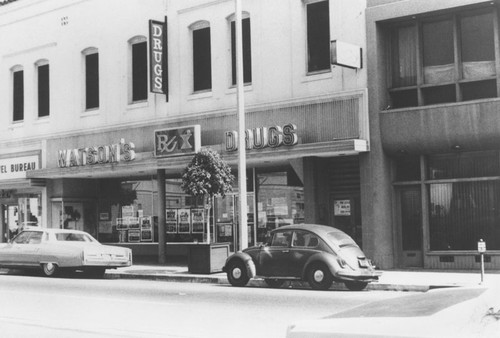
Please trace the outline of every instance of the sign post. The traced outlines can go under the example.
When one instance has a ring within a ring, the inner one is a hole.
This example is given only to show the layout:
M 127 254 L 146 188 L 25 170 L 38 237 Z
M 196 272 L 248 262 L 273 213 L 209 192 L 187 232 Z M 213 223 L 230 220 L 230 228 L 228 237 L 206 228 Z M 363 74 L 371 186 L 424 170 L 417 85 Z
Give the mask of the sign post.
M 482 240 L 484 239 L 480 239 L 477 244 L 478 251 L 480 254 L 481 273 L 481 283 L 479 284 L 483 284 L 484 280 L 484 254 L 486 251 L 486 243 Z

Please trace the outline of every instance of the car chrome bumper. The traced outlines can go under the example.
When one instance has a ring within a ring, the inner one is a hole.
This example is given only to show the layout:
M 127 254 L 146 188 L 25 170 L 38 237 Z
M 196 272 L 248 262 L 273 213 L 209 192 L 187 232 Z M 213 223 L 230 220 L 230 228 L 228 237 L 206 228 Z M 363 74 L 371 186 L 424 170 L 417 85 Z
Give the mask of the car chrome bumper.
M 338 271 L 335 275 L 336 278 L 344 280 L 355 281 L 363 281 L 367 282 L 378 281 L 379 277 L 382 275 L 382 271 L 376 271 L 372 270 L 370 271 Z

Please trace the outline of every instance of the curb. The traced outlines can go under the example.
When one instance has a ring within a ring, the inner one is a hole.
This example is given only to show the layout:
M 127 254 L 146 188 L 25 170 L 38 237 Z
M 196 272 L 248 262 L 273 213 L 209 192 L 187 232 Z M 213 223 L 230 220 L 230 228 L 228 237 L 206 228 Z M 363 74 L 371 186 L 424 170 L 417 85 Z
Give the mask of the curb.
M 170 282 L 198 283 L 230 285 L 226 277 L 222 276 L 185 275 L 181 274 L 177 275 L 153 274 L 117 273 L 106 272 L 105 277 L 107 279 L 135 279 L 150 280 Z M 441 288 L 456 287 L 458 286 L 442 285 L 415 285 L 370 283 L 365 290 L 382 291 L 418 292 L 426 292 L 432 289 Z M 284 286 L 288 288 L 305 289 L 311 289 L 306 282 L 298 281 L 293 281 Z M 249 281 L 248 286 L 257 287 L 267 287 L 266 283 L 261 279 L 253 279 Z M 348 291 L 342 283 L 334 283 L 330 289 L 331 290 L 342 291 Z

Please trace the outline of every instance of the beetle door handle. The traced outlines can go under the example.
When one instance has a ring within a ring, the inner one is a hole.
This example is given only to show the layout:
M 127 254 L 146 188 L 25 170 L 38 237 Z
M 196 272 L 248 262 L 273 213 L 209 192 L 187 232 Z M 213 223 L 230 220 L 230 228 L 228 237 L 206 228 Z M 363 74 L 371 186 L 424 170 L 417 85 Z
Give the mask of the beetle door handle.
M 288 249 L 284 250 L 281 251 L 284 253 L 288 253 L 291 251 Z

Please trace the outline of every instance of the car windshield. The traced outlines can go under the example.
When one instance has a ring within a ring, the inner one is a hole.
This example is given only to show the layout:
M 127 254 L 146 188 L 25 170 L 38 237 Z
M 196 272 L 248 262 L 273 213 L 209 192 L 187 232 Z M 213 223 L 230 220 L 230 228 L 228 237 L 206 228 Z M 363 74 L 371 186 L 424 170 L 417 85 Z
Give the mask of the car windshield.
M 60 233 L 55 233 L 55 236 L 58 241 L 75 241 L 90 242 L 94 242 L 95 240 L 90 236 L 84 233 L 66 233 L 62 232 Z
M 331 232 L 327 233 L 327 235 L 328 239 L 340 247 L 353 246 L 357 246 L 353 239 L 344 233 L 339 231 L 340 232 Z

